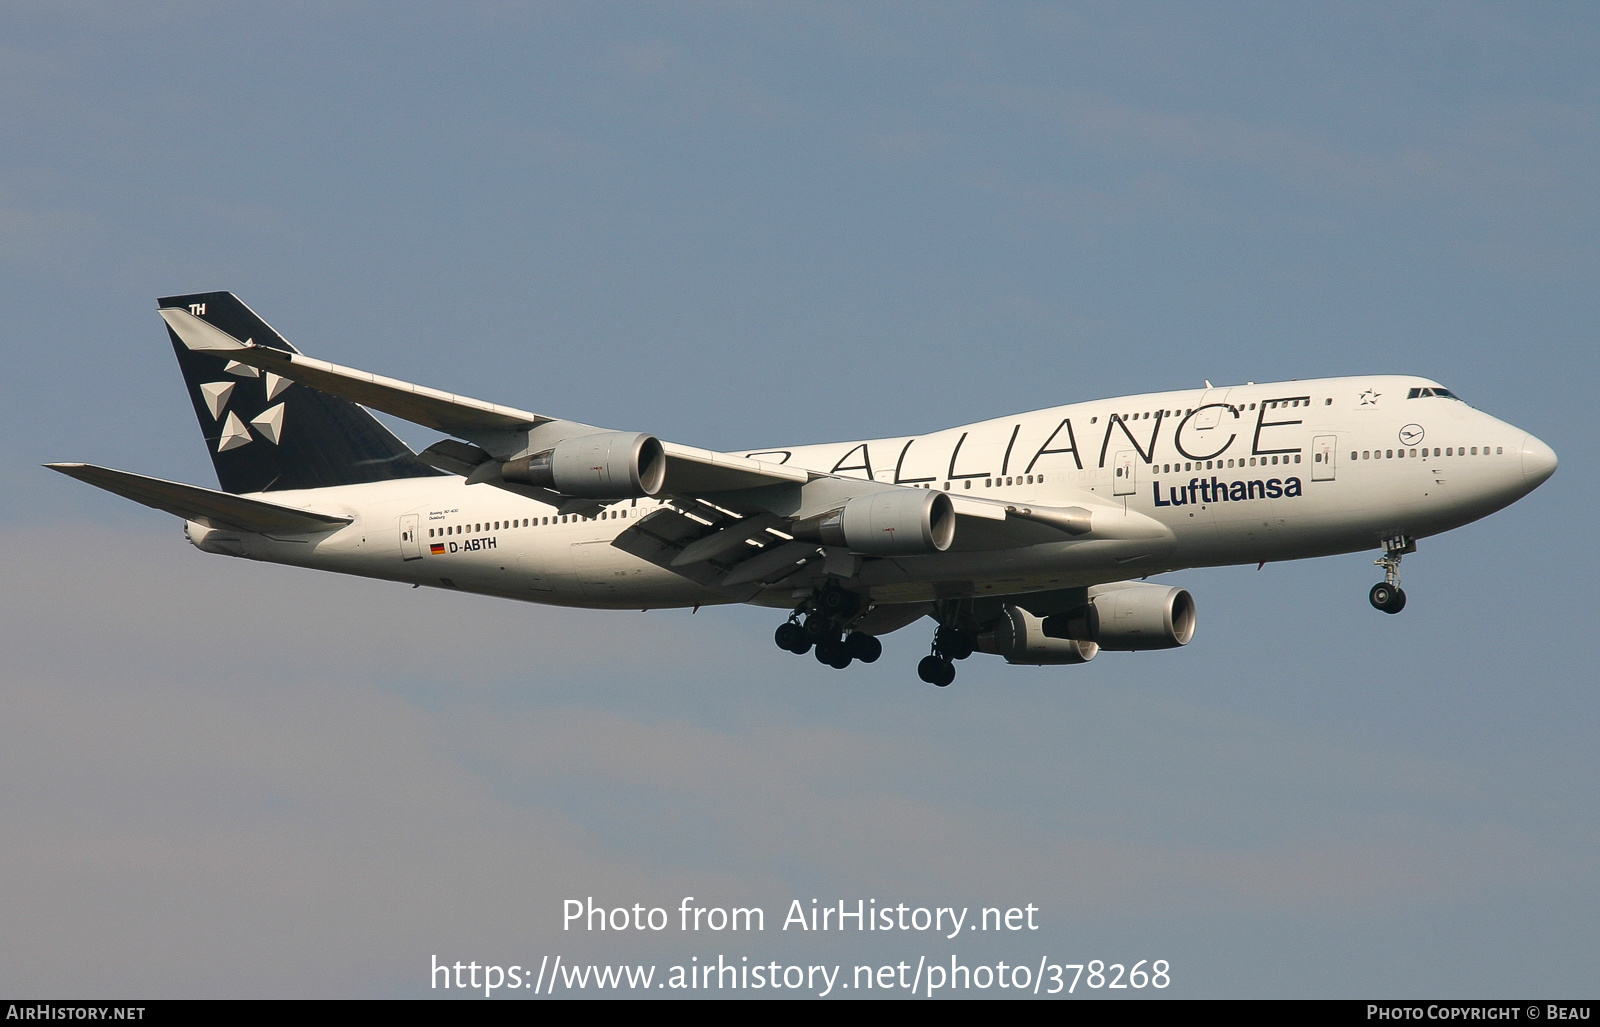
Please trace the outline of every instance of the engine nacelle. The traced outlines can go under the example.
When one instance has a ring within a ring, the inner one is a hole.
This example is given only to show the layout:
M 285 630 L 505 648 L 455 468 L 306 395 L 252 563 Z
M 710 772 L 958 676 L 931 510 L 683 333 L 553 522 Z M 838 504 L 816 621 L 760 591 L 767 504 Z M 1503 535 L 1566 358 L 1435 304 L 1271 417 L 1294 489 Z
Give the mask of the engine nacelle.
M 501 464 L 500 472 L 505 481 L 554 490 L 562 495 L 588 499 L 609 500 L 652 496 L 661 489 L 666 473 L 665 452 L 659 440 L 647 434 L 625 432 L 599 432 L 561 440 L 551 449 Z
M 955 524 L 953 504 L 944 492 L 899 488 L 852 498 L 837 510 L 796 522 L 788 531 L 796 537 L 848 548 L 853 553 L 878 556 L 921 555 L 947 550 L 953 541 Z
M 1193 638 L 1196 622 L 1196 607 L 1191 594 L 1184 589 L 1151 583 L 1116 583 L 1090 587 L 1088 606 L 1046 618 L 1043 627 L 1049 637 L 1091 641 L 1106 651 L 1137 651 L 1182 647 Z
M 978 635 L 978 650 L 1002 656 L 1008 663 L 1024 665 L 1064 665 L 1085 663 L 1094 658 L 1100 647 L 1092 641 L 1052 637 L 1044 632 L 1044 620 L 1017 607 L 1008 605 L 1003 608 L 1003 614 L 991 629 Z

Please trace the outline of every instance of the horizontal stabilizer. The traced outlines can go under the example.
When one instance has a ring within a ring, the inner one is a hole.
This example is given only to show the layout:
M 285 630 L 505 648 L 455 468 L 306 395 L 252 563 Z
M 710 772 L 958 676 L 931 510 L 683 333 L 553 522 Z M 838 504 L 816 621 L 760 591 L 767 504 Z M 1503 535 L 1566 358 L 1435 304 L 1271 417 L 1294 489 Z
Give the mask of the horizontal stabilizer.
M 255 533 L 307 533 L 329 531 L 350 523 L 351 518 L 310 512 L 200 487 L 82 463 L 51 463 L 44 466 L 147 506 L 190 520 L 198 521 L 213 527 L 228 527 Z
M 189 352 L 207 353 L 276 374 L 336 396 L 451 434 L 530 428 L 551 418 L 356 370 L 235 338 L 182 308 L 166 307 L 158 312 Z

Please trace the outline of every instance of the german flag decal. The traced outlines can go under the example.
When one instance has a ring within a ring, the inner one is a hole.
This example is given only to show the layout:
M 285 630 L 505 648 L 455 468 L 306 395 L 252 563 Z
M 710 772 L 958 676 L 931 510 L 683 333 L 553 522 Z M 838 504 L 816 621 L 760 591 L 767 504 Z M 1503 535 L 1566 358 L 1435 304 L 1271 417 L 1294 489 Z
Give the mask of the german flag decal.
M 445 546 L 441 543 L 430 544 L 430 551 L 431 555 L 441 555 L 445 553 Z

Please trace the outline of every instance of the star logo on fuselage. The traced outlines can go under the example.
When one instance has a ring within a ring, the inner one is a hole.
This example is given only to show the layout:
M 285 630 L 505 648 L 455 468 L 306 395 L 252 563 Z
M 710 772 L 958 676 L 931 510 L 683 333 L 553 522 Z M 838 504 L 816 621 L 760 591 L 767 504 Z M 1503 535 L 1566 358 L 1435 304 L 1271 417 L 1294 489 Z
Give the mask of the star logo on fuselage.
M 1381 394 L 1372 389 L 1368 389 L 1360 395 L 1360 405 L 1364 406 L 1369 405 L 1376 405 L 1377 400 Z

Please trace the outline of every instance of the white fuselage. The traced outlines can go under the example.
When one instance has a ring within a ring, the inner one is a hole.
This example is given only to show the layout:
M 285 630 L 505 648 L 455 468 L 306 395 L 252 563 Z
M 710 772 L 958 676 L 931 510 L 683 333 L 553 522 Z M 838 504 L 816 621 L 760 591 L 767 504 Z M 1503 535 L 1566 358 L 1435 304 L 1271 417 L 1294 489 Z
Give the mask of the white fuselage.
M 963 549 L 960 533 L 947 553 L 864 561 L 855 580 L 880 603 L 1005 594 L 1121 580 L 1187 567 L 1294 559 L 1374 548 L 1386 538 L 1437 534 L 1487 515 L 1527 494 L 1553 472 L 1556 456 L 1543 442 L 1454 398 L 1411 394 L 1438 386 L 1410 376 L 1373 376 L 1178 391 L 1072 404 L 911 437 L 746 451 L 740 455 L 829 474 L 1050 508 L 1089 504 L 1099 517 L 1150 518 L 1163 529 L 1137 540 L 1066 539 L 1023 547 Z M 271 537 L 189 525 L 190 537 L 206 551 L 558 605 L 644 609 L 737 601 L 613 547 L 609 542 L 662 503 L 648 499 L 615 502 L 597 517 L 561 516 L 555 507 L 488 484 L 467 485 L 460 477 L 430 477 L 262 495 L 274 503 L 353 517 L 351 524 L 323 535 Z M 789 589 L 765 592 L 750 601 L 781 607 L 794 605 Z

